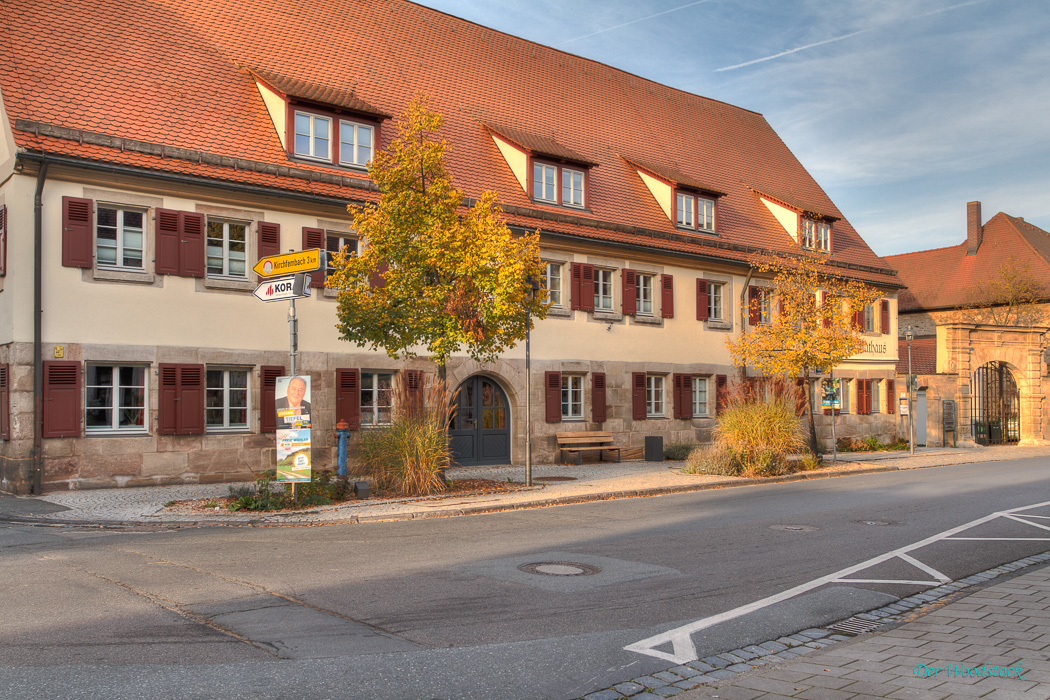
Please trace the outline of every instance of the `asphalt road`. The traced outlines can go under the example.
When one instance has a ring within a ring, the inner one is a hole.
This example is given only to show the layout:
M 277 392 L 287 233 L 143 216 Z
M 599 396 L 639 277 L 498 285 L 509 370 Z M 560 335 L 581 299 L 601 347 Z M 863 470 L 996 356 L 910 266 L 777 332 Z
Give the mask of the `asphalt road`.
M 6 697 L 164 698 L 168 697 L 571 698 L 675 664 L 625 646 L 741 608 L 999 511 L 1050 501 L 1050 470 L 1044 460 L 1021 460 L 868 475 L 434 520 L 302 528 L 214 528 L 139 532 L 12 526 L 0 528 L 0 695 Z M 700 657 L 833 621 L 931 586 L 921 584 L 833 582 L 697 631 L 690 639 Z M 898 557 L 850 574 L 865 581 L 928 580 L 931 570 L 955 579 L 1050 548 L 1049 533 L 1028 521 L 998 517 L 958 535 L 981 539 L 938 539 L 911 553 L 926 570 Z M 528 572 L 529 564 L 578 564 L 590 575 L 554 576 Z M 1050 506 L 1026 512 L 1050 517 Z

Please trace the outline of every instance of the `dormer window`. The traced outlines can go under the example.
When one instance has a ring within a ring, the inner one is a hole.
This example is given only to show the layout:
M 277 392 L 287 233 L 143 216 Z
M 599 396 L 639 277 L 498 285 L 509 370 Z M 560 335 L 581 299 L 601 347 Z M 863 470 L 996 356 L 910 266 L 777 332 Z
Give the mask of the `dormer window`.
M 585 171 L 534 160 L 533 165 L 533 199 L 537 201 L 579 208 L 585 208 Z
M 375 126 L 340 118 L 334 115 L 327 115 L 297 109 L 294 113 L 294 154 L 300 157 L 347 166 L 367 167 L 373 156 Z M 332 149 L 333 135 L 333 123 L 338 127 L 338 148 Z
M 683 228 L 713 232 L 715 228 L 715 200 L 701 195 L 684 191 L 677 191 L 675 199 L 676 207 L 676 226 Z
M 339 162 L 344 165 L 354 165 L 366 167 L 373 157 L 374 127 L 354 122 L 340 120 L 340 147 Z
M 823 252 L 830 252 L 831 244 L 831 228 L 830 223 L 823 221 L 819 221 L 809 218 L 802 218 L 801 225 L 801 230 L 800 245 L 805 249 Z
M 317 115 L 296 111 L 295 116 L 295 155 L 326 160 L 331 160 L 330 140 L 331 126 L 331 119 Z

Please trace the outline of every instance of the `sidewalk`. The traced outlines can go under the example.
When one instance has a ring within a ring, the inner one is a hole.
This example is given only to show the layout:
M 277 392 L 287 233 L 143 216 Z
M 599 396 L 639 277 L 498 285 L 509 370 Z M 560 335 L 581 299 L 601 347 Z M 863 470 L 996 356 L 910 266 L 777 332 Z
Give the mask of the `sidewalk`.
M 1050 455 L 1050 447 L 918 448 L 914 456 L 899 452 L 863 453 L 840 453 L 838 462 L 827 462 L 825 469 L 769 479 L 752 479 L 681 474 L 682 462 L 633 462 L 574 465 L 534 465 L 534 486 L 511 492 L 407 499 L 354 501 L 302 511 L 270 513 L 232 513 L 217 509 L 214 514 L 175 512 L 164 505 L 173 501 L 216 498 L 228 495 L 229 484 L 186 485 L 51 492 L 38 497 L 0 496 L 0 520 L 11 522 L 40 522 L 56 524 L 137 525 L 199 525 L 222 524 L 249 525 L 278 525 L 356 523 L 465 515 L 619 498 L 638 497 L 797 480 Z M 524 468 L 517 465 L 473 468 L 454 468 L 448 472 L 451 479 L 488 479 L 499 482 L 524 482 Z
M 944 698 L 969 698 L 1045 700 L 1050 697 L 1050 566 L 1044 565 L 1017 576 L 994 580 L 990 586 L 976 585 L 906 616 L 903 621 L 883 631 L 865 634 L 820 648 L 796 647 L 813 652 L 719 680 L 687 666 L 677 668 L 696 672 L 678 684 L 682 690 L 673 696 L 679 699 L 724 698 L 739 700 L 766 700 L 789 698 L 812 700 L 855 700 L 878 698 L 940 700 Z M 671 696 L 657 689 L 652 697 Z

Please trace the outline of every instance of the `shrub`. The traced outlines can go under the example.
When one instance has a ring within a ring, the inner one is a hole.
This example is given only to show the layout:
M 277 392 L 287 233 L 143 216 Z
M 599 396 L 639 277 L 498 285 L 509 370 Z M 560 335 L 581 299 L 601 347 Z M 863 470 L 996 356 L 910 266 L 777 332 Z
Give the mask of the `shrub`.
M 699 446 L 695 443 L 669 443 L 664 450 L 664 457 L 668 460 L 679 461 L 686 460 L 691 453 Z
M 449 400 L 444 382 L 428 377 L 419 393 L 409 392 L 405 373 L 398 373 L 393 384 L 393 417 L 389 426 L 361 431 L 358 447 L 358 459 L 361 471 L 372 480 L 376 491 L 393 493 L 400 496 L 419 496 L 446 491 L 443 472 L 450 464 L 451 456 L 446 429 L 450 417 Z
M 687 466 L 681 471 L 688 474 L 705 474 L 717 476 L 739 476 L 742 469 L 742 464 L 728 448 L 717 443 L 695 447 L 687 457 Z
M 719 417 L 715 432 L 715 441 L 729 450 L 741 464 L 741 475 L 750 477 L 780 475 L 788 472 L 787 454 L 799 451 L 805 445 L 803 427 L 796 413 L 794 385 L 779 379 L 768 379 L 762 382 L 734 383 L 727 392 L 725 409 Z

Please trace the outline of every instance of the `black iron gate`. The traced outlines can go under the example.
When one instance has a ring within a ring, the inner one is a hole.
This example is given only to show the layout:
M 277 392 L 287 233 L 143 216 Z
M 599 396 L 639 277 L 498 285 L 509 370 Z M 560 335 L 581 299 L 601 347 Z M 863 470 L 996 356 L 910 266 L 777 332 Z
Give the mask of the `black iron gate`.
M 1020 410 L 1019 391 L 1011 372 L 1003 362 L 990 362 L 978 368 L 973 376 L 973 433 L 975 441 L 981 444 L 1004 444 L 1020 442 Z

